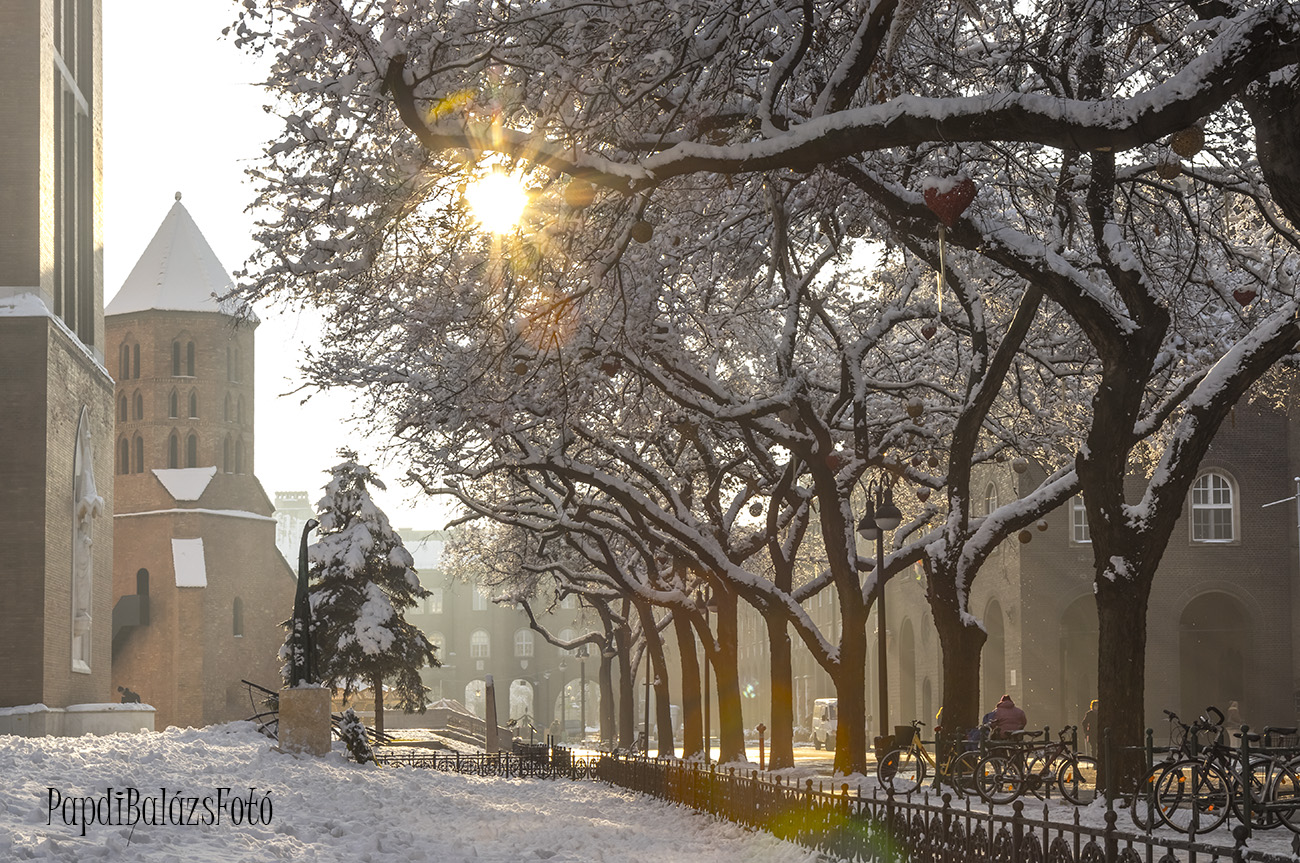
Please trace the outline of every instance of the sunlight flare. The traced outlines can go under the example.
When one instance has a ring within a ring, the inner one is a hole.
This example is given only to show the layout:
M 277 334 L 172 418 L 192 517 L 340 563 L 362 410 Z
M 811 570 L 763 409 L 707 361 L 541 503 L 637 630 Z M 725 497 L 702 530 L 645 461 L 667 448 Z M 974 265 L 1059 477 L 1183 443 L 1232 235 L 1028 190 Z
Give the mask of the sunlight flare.
M 504 233 L 513 229 L 517 224 L 528 201 L 528 197 L 518 177 L 494 171 L 468 186 L 465 196 L 474 216 L 485 229 L 493 233 Z

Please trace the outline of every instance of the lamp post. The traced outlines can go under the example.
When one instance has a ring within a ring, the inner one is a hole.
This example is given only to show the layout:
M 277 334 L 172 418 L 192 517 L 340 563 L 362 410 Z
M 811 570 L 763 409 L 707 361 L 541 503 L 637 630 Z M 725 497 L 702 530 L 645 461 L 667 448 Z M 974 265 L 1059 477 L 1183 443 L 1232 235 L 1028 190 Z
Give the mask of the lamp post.
M 706 649 L 703 656 L 703 686 L 702 690 L 703 714 L 703 748 L 704 762 L 706 766 L 710 763 L 711 755 L 710 698 L 709 669 L 711 664 L 708 652 Z M 700 596 L 706 618 L 706 631 L 711 632 L 711 614 L 717 610 L 717 603 L 710 588 L 705 590 Z
M 643 655 L 646 667 L 645 684 L 644 729 L 644 754 L 648 758 L 649 746 L 649 732 L 650 712 L 651 662 L 650 658 L 649 645 L 647 641 Z
M 876 584 L 878 679 L 878 692 L 881 734 L 882 741 L 888 737 L 889 718 L 888 703 L 888 685 L 886 647 L 886 623 L 884 589 L 885 585 L 884 568 L 884 532 L 898 527 L 902 519 L 901 513 L 893 503 L 892 488 L 880 483 L 873 482 L 868 486 L 865 512 L 857 527 L 857 531 L 864 540 L 876 540 Z
M 562 743 L 567 745 L 568 741 L 567 724 L 567 707 L 568 683 L 566 671 L 567 663 L 563 658 L 558 664 L 561 675 L 561 696 L 560 700 L 561 712 L 561 732 L 560 737 Z

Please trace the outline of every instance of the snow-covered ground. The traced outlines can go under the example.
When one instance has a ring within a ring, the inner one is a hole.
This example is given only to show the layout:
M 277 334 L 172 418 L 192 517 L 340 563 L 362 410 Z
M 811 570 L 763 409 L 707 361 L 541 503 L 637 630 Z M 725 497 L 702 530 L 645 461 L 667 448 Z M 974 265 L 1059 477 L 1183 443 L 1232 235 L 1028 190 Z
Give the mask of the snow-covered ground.
M 0 860 L 109 861 L 156 861 L 160 863 L 230 863 L 234 861 L 338 861 L 342 863 L 498 861 L 689 861 L 696 863 L 815 861 L 818 855 L 792 844 L 594 782 L 483 779 L 416 770 L 361 767 L 346 761 L 339 748 L 324 760 L 280 754 L 246 722 L 211 728 L 79 738 L 25 738 L 0 735 Z

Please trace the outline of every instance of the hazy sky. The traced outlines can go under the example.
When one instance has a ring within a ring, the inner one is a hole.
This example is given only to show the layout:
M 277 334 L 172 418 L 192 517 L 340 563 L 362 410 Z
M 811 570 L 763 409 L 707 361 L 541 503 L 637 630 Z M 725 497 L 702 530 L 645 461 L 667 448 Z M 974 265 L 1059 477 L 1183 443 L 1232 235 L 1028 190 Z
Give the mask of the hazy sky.
M 237 49 L 220 31 L 235 19 L 237 3 L 232 0 L 103 0 L 105 289 L 106 303 L 116 293 L 180 192 L 183 202 L 228 272 L 239 269 L 253 250 L 251 216 L 244 212 L 254 193 L 243 172 L 280 128 L 278 118 L 264 112 L 258 61 Z M 442 510 L 428 503 L 410 505 L 411 494 L 395 481 L 406 472 L 400 465 L 380 462 L 377 448 L 342 422 L 351 412 L 347 396 L 318 397 L 302 407 L 298 396 L 280 397 L 295 387 L 301 345 L 314 337 L 312 323 L 272 308 L 256 308 L 262 322 L 256 337 L 256 473 L 271 498 L 276 491 L 303 490 L 318 494 L 340 446 L 352 446 L 377 467 L 391 491 L 379 501 L 397 527 L 441 528 L 445 520 Z

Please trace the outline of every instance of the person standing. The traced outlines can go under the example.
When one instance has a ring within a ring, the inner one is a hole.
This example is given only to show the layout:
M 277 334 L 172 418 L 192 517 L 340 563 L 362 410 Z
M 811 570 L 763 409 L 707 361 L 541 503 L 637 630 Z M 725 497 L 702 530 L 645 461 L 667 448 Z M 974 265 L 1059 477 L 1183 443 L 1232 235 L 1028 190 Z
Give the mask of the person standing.
M 1095 757 L 1097 753 L 1094 738 L 1094 730 L 1096 726 L 1098 700 L 1094 699 L 1090 703 L 1089 709 L 1085 714 L 1082 720 L 1081 727 L 1083 731 L 1087 752 L 1091 756 Z

